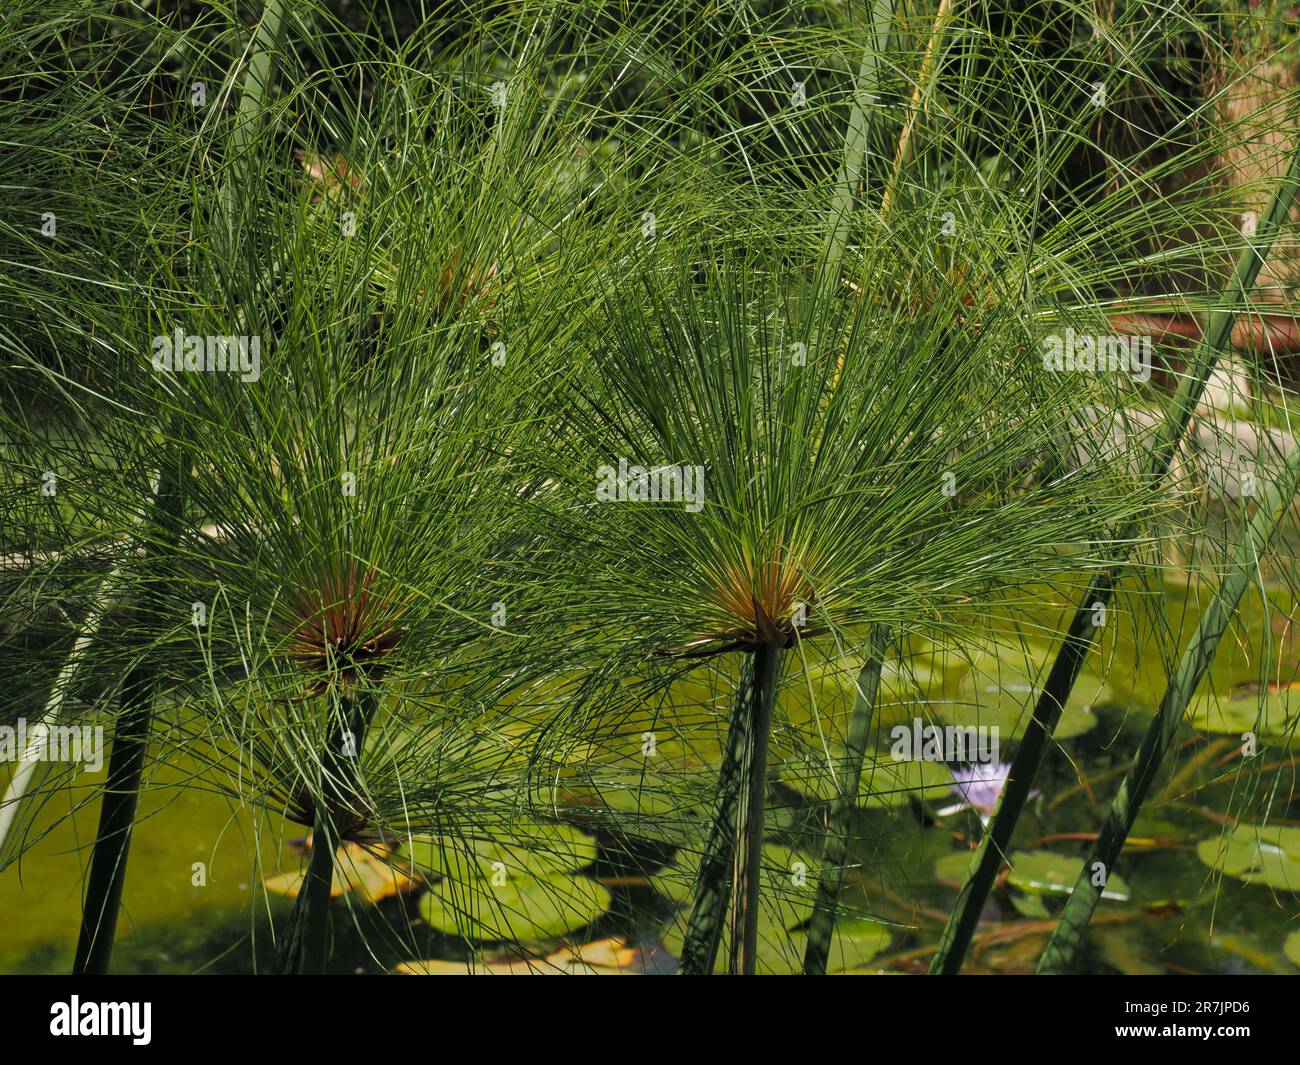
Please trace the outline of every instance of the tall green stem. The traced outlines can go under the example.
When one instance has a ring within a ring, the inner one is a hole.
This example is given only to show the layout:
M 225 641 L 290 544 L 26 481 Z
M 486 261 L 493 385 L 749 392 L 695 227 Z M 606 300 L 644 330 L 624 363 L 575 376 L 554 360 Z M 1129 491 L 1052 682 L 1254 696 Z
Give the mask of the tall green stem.
M 357 764 L 361 748 L 375 705 L 372 697 L 335 694 L 333 698 L 335 715 L 325 747 L 320 756 L 321 778 L 317 793 L 310 861 L 296 904 L 289 933 L 276 966 L 280 972 L 318 975 L 326 972 L 331 946 L 331 902 L 337 849 L 349 819 L 359 813 L 361 791 Z
M 803 969 L 805 975 L 824 975 L 827 969 L 838 901 L 843 881 L 843 872 L 847 859 L 852 823 L 858 808 L 857 801 L 868 738 L 874 714 L 889 635 L 888 626 L 873 625 L 868 635 L 866 659 L 857 677 L 855 699 L 851 712 L 843 757 L 837 774 L 838 796 L 832 805 L 823 853 L 822 870 L 809 929 Z
M 746 653 L 742 666 L 741 679 L 721 763 L 713 813 L 692 895 L 693 903 L 687 926 L 678 972 L 685 975 L 703 975 L 712 973 L 723 928 L 730 894 L 730 880 L 734 841 L 734 828 L 741 787 L 741 768 L 747 733 L 746 716 L 740 709 L 748 701 L 753 675 L 753 657 Z
M 106 974 L 112 950 L 141 778 L 149 742 L 157 664 L 152 649 L 145 647 L 125 679 L 120 698 L 120 721 L 114 737 L 100 819 L 87 879 L 74 973 Z M 252 122 L 261 116 L 272 72 L 271 55 L 283 16 L 284 0 L 268 0 L 256 37 L 232 140 L 232 152 L 241 157 L 247 153 Z M 179 540 L 184 488 L 189 469 L 189 454 L 183 446 L 175 446 L 160 474 L 158 491 L 151 507 L 159 550 L 171 550 Z M 232 234 L 235 226 L 235 182 L 227 182 L 222 191 L 225 223 Z M 159 606 L 148 596 L 138 615 L 146 631 L 153 627 L 146 623 L 158 616 Z
M 267 105 L 275 71 L 275 53 L 278 45 L 286 4 L 285 0 L 267 0 L 250 47 L 250 59 L 241 81 L 241 95 L 230 138 L 228 151 L 233 167 L 220 189 L 221 232 L 232 260 L 225 265 L 230 269 L 236 269 L 235 258 L 240 250 L 240 236 L 252 198 L 240 194 L 253 183 L 255 159 L 254 150 L 256 134 Z
M 125 678 L 120 696 L 119 721 L 114 736 L 96 839 L 94 843 L 83 902 L 81 923 L 73 970 L 75 974 L 107 974 L 112 951 L 142 773 L 149 742 L 156 671 L 155 650 L 145 646 Z M 178 540 L 188 462 L 184 449 L 179 449 L 173 461 L 160 471 L 158 490 L 154 503 L 154 541 L 162 551 L 172 549 Z M 135 612 L 145 631 L 149 631 L 161 608 L 152 595 Z
M 952 974 L 958 971 L 1059 717 L 1097 632 L 1092 620 L 1098 606 L 1106 607 L 1123 572 L 1126 560 L 1095 578 L 1076 613 L 1033 712 L 1032 718 L 1014 759 L 997 808 L 978 847 L 930 967 L 931 974 Z M 1209 314 L 1209 322 L 1154 445 L 1148 468 L 1149 483 L 1156 484 L 1165 477 L 1215 362 L 1229 340 L 1236 315 L 1245 304 L 1261 268 L 1270 253 L 1280 225 L 1286 219 L 1300 187 L 1300 147 L 1298 143 L 1266 215 L 1241 254 L 1217 307 Z M 1132 542 L 1139 530 L 1132 525 L 1115 537 L 1118 543 Z
M 756 717 L 763 716 L 769 723 L 775 682 L 776 662 L 757 651 L 744 654 L 715 796 L 715 806 L 693 892 L 693 902 L 678 970 L 681 975 L 702 975 L 712 973 L 727 916 L 738 852 L 737 839 L 743 822 L 752 829 L 753 779 L 747 770 L 753 768 L 759 742 L 755 736 Z M 766 736 L 761 739 L 765 789 Z M 761 832 L 761 813 L 756 826 Z M 748 874 L 750 858 L 744 868 Z M 733 927 L 733 944 L 737 933 Z M 756 906 L 745 912 L 756 912 Z
M 0 865 L 2 865 L 6 841 L 22 807 L 33 779 L 42 765 L 44 756 L 43 746 L 48 740 L 50 729 L 61 717 L 64 700 L 83 662 L 96 640 L 100 628 L 114 602 L 124 564 L 117 563 L 100 586 L 73 646 L 63 663 L 46 700 L 39 720 L 34 727 L 35 743 L 22 753 L 0 804 Z M 134 551 L 135 542 L 132 538 L 125 551 Z
M 915 131 L 921 113 L 924 109 L 936 61 L 947 27 L 952 15 L 953 0 L 940 0 L 909 105 L 907 118 L 898 142 L 890 178 L 882 196 L 880 219 L 885 218 L 893 202 L 905 168 L 912 158 Z
M 297 959 L 288 966 L 289 971 L 305 974 L 319 975 L 325 973 L 330 953 L 330 911 L 336 851 L 339 845 L 332 818 L 323 805 L 317 813 L 313 829 L 311 857 L 306 878 L 300 894 L 303 904 L 301 913 L 302 929 Z
M 1059 974 L 1069 970 L 1081 946 L 1092 915 L 1151 786 L 1173 745 L 1192 695 L 1212 663 L 1217 648 L 1246 588 L 1257 573 L 1258 561 L 1300 486 L 1300 447 L 1286 456 L 1281 474 L 1266 493 L 1249 525 L 1244 529 L 1228 571 L 1206 609 L 1147 730 L 1138 753 L 1109 808 L 1108 815 L 1037 967 L 1040 974 Z
M 740 779 L 746 791 L 745 800 L 739 805 L 734 840 L 729 974 L 754 975 L 756 971 L 758 921 L 761 898 L 761 865 L 767 785 L 767 760 L 775 684 L 782 650 L 761 644 L 753 656 L 753 698 L 747 714 L 750 723 L 742 756 Z
M 871 107 L 877 102 L 880 85 L 880 60 L 892 23 L 892 0 L 874 0 L 872 38 L 866 46 L 854 87 L 854 94 L 844 138 L 841 166 L 833 194 L 823 251 L 824 267 L 832 284 L 837 284 L 840 267 L 848 239 L 853 208 L 857 193 L 867 174 L 867 141 L 870 124 Z

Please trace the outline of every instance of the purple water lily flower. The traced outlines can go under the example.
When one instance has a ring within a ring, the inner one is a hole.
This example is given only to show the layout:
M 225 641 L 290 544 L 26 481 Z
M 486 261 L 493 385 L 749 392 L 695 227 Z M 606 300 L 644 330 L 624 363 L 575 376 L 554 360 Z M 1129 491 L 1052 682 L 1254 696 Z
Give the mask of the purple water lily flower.
M 997 804 L 1001 791 L 1007 780 L 1010 769 L 1010 763 L 990 762 L 986 763 L 975 763 L 967 767 L 953 770 L 954 783 L 951 788 L 962 798 L 961 802 L 938 811 L 939 816 L 945 816 L 969 807 L 977 812 L 986 824 Z M 1028 797 L 1032 798 L 1040 793 L 1034 789 Z

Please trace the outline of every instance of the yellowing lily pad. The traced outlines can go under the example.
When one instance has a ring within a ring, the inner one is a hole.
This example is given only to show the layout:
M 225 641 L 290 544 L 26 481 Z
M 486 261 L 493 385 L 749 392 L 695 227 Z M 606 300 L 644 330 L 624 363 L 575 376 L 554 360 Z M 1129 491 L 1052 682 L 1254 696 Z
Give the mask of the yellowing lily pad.
M 1239 824 L 1224 835 L 1201 841 L 1197 846 L 1197 853 L 1202 862 L 1230 876 L 1236 877 L 1248 884 L 1263 884 L 1280 889 L 1300 893 L 1300 827 Z
M 546 876 L 552 873 L 576 871 L 590 864 L 596 858 L 596 842 L 594 838 L 569 825 L 523 820 L 488 836 L 468 839 L 451 836 L 418 836 L 403 844 L 400 851 L 417 867 L 443 877 L 463 881 L 472 877 L 505 878 Z
M 481 877 L 462 884 L 451 879 L 442 881 L 421 899 L 420 910 L 425 919 L 438 931 L 481 942 L 524 942 L 554 938 L 588 925 L 604 914 L 611 900 L 610 891 L 596 881 L 586 877 L 557 874 L 545 878 L 505 877 L 499 883 Z
M 635 975 L 644 971 L 642 951 L 619 939 L 602 939 L 588 944 L 564 947 L 544 958 L 516 956 L 493 960 L 476 957 L 462 961 L 433 960 L 404 962 L 395 967 L 395 973 L 403 975 Z
M 337 898 L 348 892 L 366 902 L 374 902 L 410 890 L 416 882 L 400 869 L 388 863 L 384 848 L 372 850 L 352 842 L 347 842 L 336 851 L 330 897 Z M 266 889 L 273 893 L 296 897 L 306 879 L 306 869 L 291 873 L 281 873 L 268 877 L 264 882 Z
M 1045 850 L 1013 852 L 1011 856 L 1011 870 L 1007 878 L 1008 883 L 1025 891 L 1047 894 L 1071 894 L 1084 862 L 1076 858 L 1061 855 Z M 1107 878 L 1101 894 L 1102 899 L 1125 901 L 1132 895 L 1129 887 L 1121 877 L 1112 873 Z
M 393 971 L 398 975 L 568 975 L 572 974 L 568 968 L 552 964 L 546 959 L 534 957 L 514 957 L 501 961 L 487 961 L 477 958 L 460 961 L 438 960 L 424 960 L 399 963 Z

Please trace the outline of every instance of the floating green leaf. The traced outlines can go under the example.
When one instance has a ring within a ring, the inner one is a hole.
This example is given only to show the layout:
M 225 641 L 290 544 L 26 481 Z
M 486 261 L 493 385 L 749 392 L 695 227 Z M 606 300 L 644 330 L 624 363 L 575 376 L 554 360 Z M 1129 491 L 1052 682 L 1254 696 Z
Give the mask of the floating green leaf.
M 1041 897 L 1036 894 L 1023 894 L 1014 891 L 1010 897 L 1010 901 L 1018 913 L 1025 917 L 1032 919 L 1048 919 L 1051 915 Z
M 957 851 L 943 856 L 934 862 L 934 876 L 938 882 L 955 887 L 959 886 L 964 880 L 969 870 L 973 856 L 973 851 Z
M 999 739 L 1004 740 L 1019 736 L 1027 726 L 1041 690 L 1037 685 L 1026 682 L 1003 680 L 999 682 L 973 671 L 961 681 L 956 699 L 934 704 L 934 713 L 945 723 L 966 727 L 996 728 Z M 1065 706 L 1054 734 L 1057 740 L 1073 738 L 1089 731 L 1098 723 L 1091 707 L 1111 700 L 1113 696 L 1105 685 L 1090 690 L 1081 683 Z
M 951 771 L 942 763 L 922 760 L 898 761 L 869 759 L 864 764 L 860 793 L 865 807 L 884 808 L 894 806 L 913 798 L 931 799 L 950 791 L 953 783 Z
M 506 878 L 499 884 L 480 881 L 468 889 L 452 880 L 444 880 L 422 898 L 420 908 L 424 919 L 440 932 L 458 935 L 479 942 L 522 942 L 554 938 L 588 925 L 604 914 L 611 900 L 610 892 L 594 879 L 578 876 L 555 875 L 544 878 Z
M 491 837 L 459 838 L 452 836 L 416 836 L 402 846 L 401 853 L 420 869 L 455 880 L 464 880 L 472 876 L 506 878 L 545 876 L 549 874 L 576 871 L 590 864 L 596 857 L 596 842 L 594 838 L 569 825 L 526 820 L 514 823 Z
M 1288 935 L 1283 944 L 1282 950 L 1285 957 L 1300 968 L 1300 929 Z
M 779 908 L 782 914 L 788 912 L 792 915 L 789 925 L 806 917 L 806 909 L 815 894 L 819 873 L 819 866 L 815 859 L 784 846 L 769 844 L 763 847 L 761 873 L 764 894 L 770 906 Z M 684 904 L 692 899 L 697 865 L 692 856 L 681 854 L 676 861 L 648 877 L 655 891 L 676 902 Z
M 763 847 L 761 908 L 759 914 L 759 944 L 757 970 L 760 974 L 795 974 L 801 972 L 808 935 L 799 927 L 807 920 L 820 875 L 820 862 L 801 852 L 781 845 L 769 844 Z M 842 917 L 837 921 L 831 945 L 828 973 L 841 972 L 866 963 L 888 945 L 891 936 L 888 927 L 871 919 Z M 692 897 L 695 874 L 690 855 L 679 855 L 679 860 L 649 878 L 657 891 L 685 906 Z M 665 949 L 680 957 L 687 916 L 683 909 L 662 936 Z M 727 936 L 726 931 L 715 961 L 714 972 L 725 973 L 728 962 Z
M 791 931 L 784 926 L 778 909 L 765 903 L 759 917 L 757 973 L 769 975 L 793 975 L 801 972 L 807 944 L 807 934 L 801 930 Z M 866 964 L 888 946 L 891 936 L 887 925 L 864 918 L 842 918 L 836 923 L 831 942 L 827 973 L 844 972 Z M 683 913 L 665 933 L 663 939 L 665 948 L 675 955 L 680 955 L 686 920 Z M 726 931 L 714 965 L 714 973 L 726 973 L 728 955 Z
M 1300 893 L 1300 827 L 1239 824 L 1224 835 L 1201 841 L 1197 846 L 1197 853 L 1202 862 L 1226 874 L 1240 879 L 1249 884 L 1264 884 L 1271 887 Z
M 1025 891 L 1049 894 L 1072 894 L 1083 864 L 1081 860 L 1044 850 L 1014 852 L 1010 859 L 1012 868 L 1007 878 L 1008 883 Z M 1129 887 L 1123 879 L 1112 873 L 1107 879 L 1100 897 L 1125 902 L 1131 895 Z
M 1300 718 L 1300 690 L 1288 688 L 1278 692 L 1239 690 L 1226 697 L 1208 693 L 1195 698 L 1188 707 L 1187 718 L 1199 731 L 1237 736 L 1250 731 L 1260 736 L 1295 736 Z
M 911 798 L 930 799 L 949 792 L 953 783 L 952 774 L 942 762 L 918 760 L 893 760 L 886 755 L 874 759 L 868 758 L 864 761 L 859 793 L 861 805 L 872 808 L 889 808 L 906 802 Z M 835 799 L 838 794 L 834 767 L 830 765 L 791 761 L 784 764 L 780 771 L 782 780 L 805 796 L 826 800 Z

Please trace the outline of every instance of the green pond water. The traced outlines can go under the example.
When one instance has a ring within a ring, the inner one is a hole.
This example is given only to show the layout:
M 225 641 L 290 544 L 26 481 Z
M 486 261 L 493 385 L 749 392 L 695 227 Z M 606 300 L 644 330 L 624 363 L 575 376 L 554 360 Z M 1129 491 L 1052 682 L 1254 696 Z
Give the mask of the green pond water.
M 1087 971 L 1293 973 L 1300 967 L 1300 809 L 1295 780 L 1300 696 L 1287 687 L 1300 677 L 1300 636 L 1287 620 L 1293 603 L 1286 590 L 1270 588 L 1267 611 L 1251 592 L 1195 701 L 1185 743 L 1160 777 L 1093 921 Z M 1037 625 L 1058 625 L 1063 603 L 1042 602 L 1022 615 L 1019 633 L 990 633 L 989 649 L 960 658 L 932 644 L 911 642 L 904 664 L 888 671 L 843 902 L 854 915 L 838 932 L 832 968 L 923 972 L 980 828 L 978 816 L 957 806 L 950 769 L 933 762 L 898 763 L 889 757 L 893 726 L 913 722 L 997 725 L 1001 760 L 1008 762 L 1053 642 Z M 1156 588 L 1181 631 L 1162 633 L 1118 608 L 1108 616 L 1101 645 L 1088 662 L 1016 837 L 1012 870 L 998 883 L 968 959 L 971 971 L 1028 972 L 1164 688 L 1166 663 L 1191 631 L 1209 586 Z M 657 972 L 671 967 L 692 870 L 654 825 L 673 795 L 654 792 L 656 774 L 669 781 L 717 758 L 724 723 L 698 704 L 712 699 L 684 681 L 670 698 L 616 724 L 639 753 L 612 761 L 603 788 L 580 791 L 570 809 L 581 826 L 567 861 L 525 862 L 529 875 L 500 886 L 531 918 L 524 926 L 543 955 L 567 932 L 577 941 L 613 936 L 643 945 L 642 964 Z M 191 766 L 175 755 L 155 774 L 134 833 L 114 965 L 121 972 L 248 972 L 268 965 L 274 953 L 269 920 L 287 915 L 291 900 L 259 890 L 266 876 L 300 868 L 299 827 L 239 808 L 222 794 L 188 785 Z M 823 760 L 843 731 L 858 661 L 850 649 L 843 658 L 789 663 L 773 734 L 773 781 L 765 869 L 769 890 L 762 926 L 767 971 L 796 969 L 815 875 L 818 831 L 830 780 Z M 98 812 L 94 794 L 103 770 L 48 799 L 32 829 L 48 832 L 20 863 L 0 874 L 0 972 L 66 972 L 75 944 L 82 871 Z M 445 929 L 457 877 L 479 874 L 445 866 L 429 888 L 339 908 L 334 971 L 380 973 L 412 958 L 463 959 L 468 947 Z M 646 819 L 635 840 L 610 837 L 599 814 L 605 805 Z M 1256 733 L 1258 753 L 1242 758 L 1242 732 Z M 496 853 L 482 853 L 480 874 L 490 877 Z M 653 759 L 635 745 L 654 735 Z

